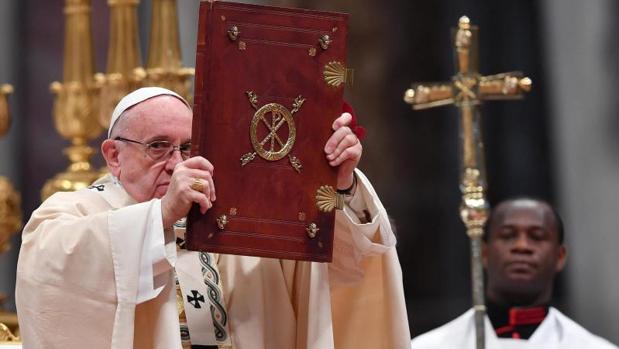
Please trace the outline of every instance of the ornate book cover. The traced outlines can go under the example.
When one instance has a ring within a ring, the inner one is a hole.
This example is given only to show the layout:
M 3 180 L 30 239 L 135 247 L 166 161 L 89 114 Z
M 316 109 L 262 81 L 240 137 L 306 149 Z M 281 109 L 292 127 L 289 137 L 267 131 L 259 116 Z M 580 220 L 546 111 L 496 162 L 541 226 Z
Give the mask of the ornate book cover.
M 344 86 L 348 78 L 346 66 L 347 15 L 343 14 L 216 1 L 201 2 L 196 63 L 192 152 L 206 157 L 215 167 L 214 176 L 217 198 L 212 208 L 203 216 L 195 206 L 188 216 L 186 241 L 188 249 L 222 253 L 325 262 L 331 262 L 335 209 L 342 204 L 335 194 L 337 169 L 329 167 L 323 148 L 332 133 L 331 124 L 341 113 Z

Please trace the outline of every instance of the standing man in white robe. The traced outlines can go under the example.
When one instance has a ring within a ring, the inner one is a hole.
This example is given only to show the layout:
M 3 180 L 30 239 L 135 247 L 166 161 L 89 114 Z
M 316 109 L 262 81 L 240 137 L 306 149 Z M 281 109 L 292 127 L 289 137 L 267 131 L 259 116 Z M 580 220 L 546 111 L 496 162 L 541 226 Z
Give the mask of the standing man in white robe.
M 329 164 L 338 168 L 337 188 L 347 193 L 345 209 L 337 213 L 333 263 L 329 264 L 194 252 L 176 248 L 183 238 L 183 218 L 194 203 L 205 213 L 216 199 L 214 168 L 204 157 L 189 157 L 192 113 L 186 101 L 172 91 L 159 88 L 142 88 L 121 99 L 113 114 L 107 138 L 100 147 L 111 173 L 96 182 L 88 189 L 54 194 L 33 213 L 23 232 L 17 275 L 16 302 L 24 348 L 140 348 L 178 349 L 182 347 L 255 349 L 406 348 L 410 340 L 402 286 L 401 271 L 395 249 L 396 240 L 384 209 L 370 183 L 356 167 L 363 151 L 359 140 L 349 127 L 352 117 L 345 112 L 333 124 L 334 133 L 323 148 Z M 179 312 L 186 317 L 187 324 L 179 324 Z M 180 284 L 177 292 L 175 278 Z
M 487 274 L 486 302 L 488 315 L 485 322 L 486 349 L 618 349 L 615 345 L 591 333 L 550 305 L 555 275 L 563 269 L 566 259 L 566 248 L 563 242 L 564 237 L 563 224 L 557 212 L 546 202 L 525 197 L 502 201 L 492 211 L 487 224 L 482 252 L 483 261 Z M 459 317 L 443 326 L 412 339 L 412 349 L 475 349 L 475 331 L 473 310 L 469 310 Z

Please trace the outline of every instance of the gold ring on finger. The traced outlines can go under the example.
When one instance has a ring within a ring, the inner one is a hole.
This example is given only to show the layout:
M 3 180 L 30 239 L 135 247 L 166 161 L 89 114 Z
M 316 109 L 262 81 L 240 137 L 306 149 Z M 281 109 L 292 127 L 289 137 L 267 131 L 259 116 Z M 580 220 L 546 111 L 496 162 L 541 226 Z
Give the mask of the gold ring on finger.
M 205 186 L 204 182 L 200 179 L 199 178 L 195 178 L 190 186 L 190 188 L 199 192 L 204 192 Z

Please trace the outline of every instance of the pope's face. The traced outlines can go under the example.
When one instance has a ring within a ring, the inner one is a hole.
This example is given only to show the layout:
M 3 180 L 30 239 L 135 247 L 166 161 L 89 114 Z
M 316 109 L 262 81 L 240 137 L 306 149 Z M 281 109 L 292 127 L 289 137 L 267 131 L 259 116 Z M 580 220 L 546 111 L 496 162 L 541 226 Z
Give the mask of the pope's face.
M 559 241 L 557 223 L 549 206 L 542 202 L 524 199 L 506 202 L 497 206 L 494 219 L 490 222 L 488 240 L 484 247 L 484 262 L 488 277 L 488 296 L 494 301 L 511 304 L 519 302 L 526 303 L 539 301 L 548 302 L 551 294 L 554 275 L 563 268 L 565 257 L 565 248 Z
M 154 141 L 166 141 L 176 146 L 190 142 L 191 138 L 191 131 L 192 113 L 186 105 L 177 98 L 168 95 L 151 98 L 141 103 L 128 110 L 124 122 L 117 125 L 114 134 L 121 137 L 147 144 Z M 111 171 L 120 181 L 128 193 L 138 202 L 143 202 L 155 198 L 161 198 L 166 192 L 175 166 L 183 160 L 179 151 L 174 151 L 159 160 L 153 160 L 145 151 L 145 147 L 139 144 L 114 140 L 109 140 L 105 142 L 113 142 L 117 150 L 117 166 L 110 166 Z

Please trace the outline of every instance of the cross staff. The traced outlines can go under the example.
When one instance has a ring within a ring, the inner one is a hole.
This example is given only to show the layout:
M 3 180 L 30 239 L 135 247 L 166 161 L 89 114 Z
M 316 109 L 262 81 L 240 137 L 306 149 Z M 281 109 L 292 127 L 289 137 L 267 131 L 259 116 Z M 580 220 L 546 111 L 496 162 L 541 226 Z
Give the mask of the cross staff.
M 460 208 L 460 216 L 466 227 L 471 243 L 472 294 L 476 335 L 476 349 L 485 348 L 484 323 L 485 312 L 483 270 L 481 252 L 483 229 L 487 219 L 489 207 L 484 194 L 486 190 L 485 171 L 483 158 L 479 106 L 484 100 L 509 99 L 522 98 L 524 93 L 530 91 L 532 80 L 517 73 L 506 73 L 488 76 L 480 76 L 478 68 L 478 28 L 471 25 L 468 17 L 464 16 L 459 19 L 459 24 L 454 36 L 455 55 L 458 72 L 449 83 L 415 84 L 405 92 L 404 100 L 417 110 L 452 104 L 460 109 L 460 131 L 462 142 L 462 167 L 461 182 L 462 202 Z

